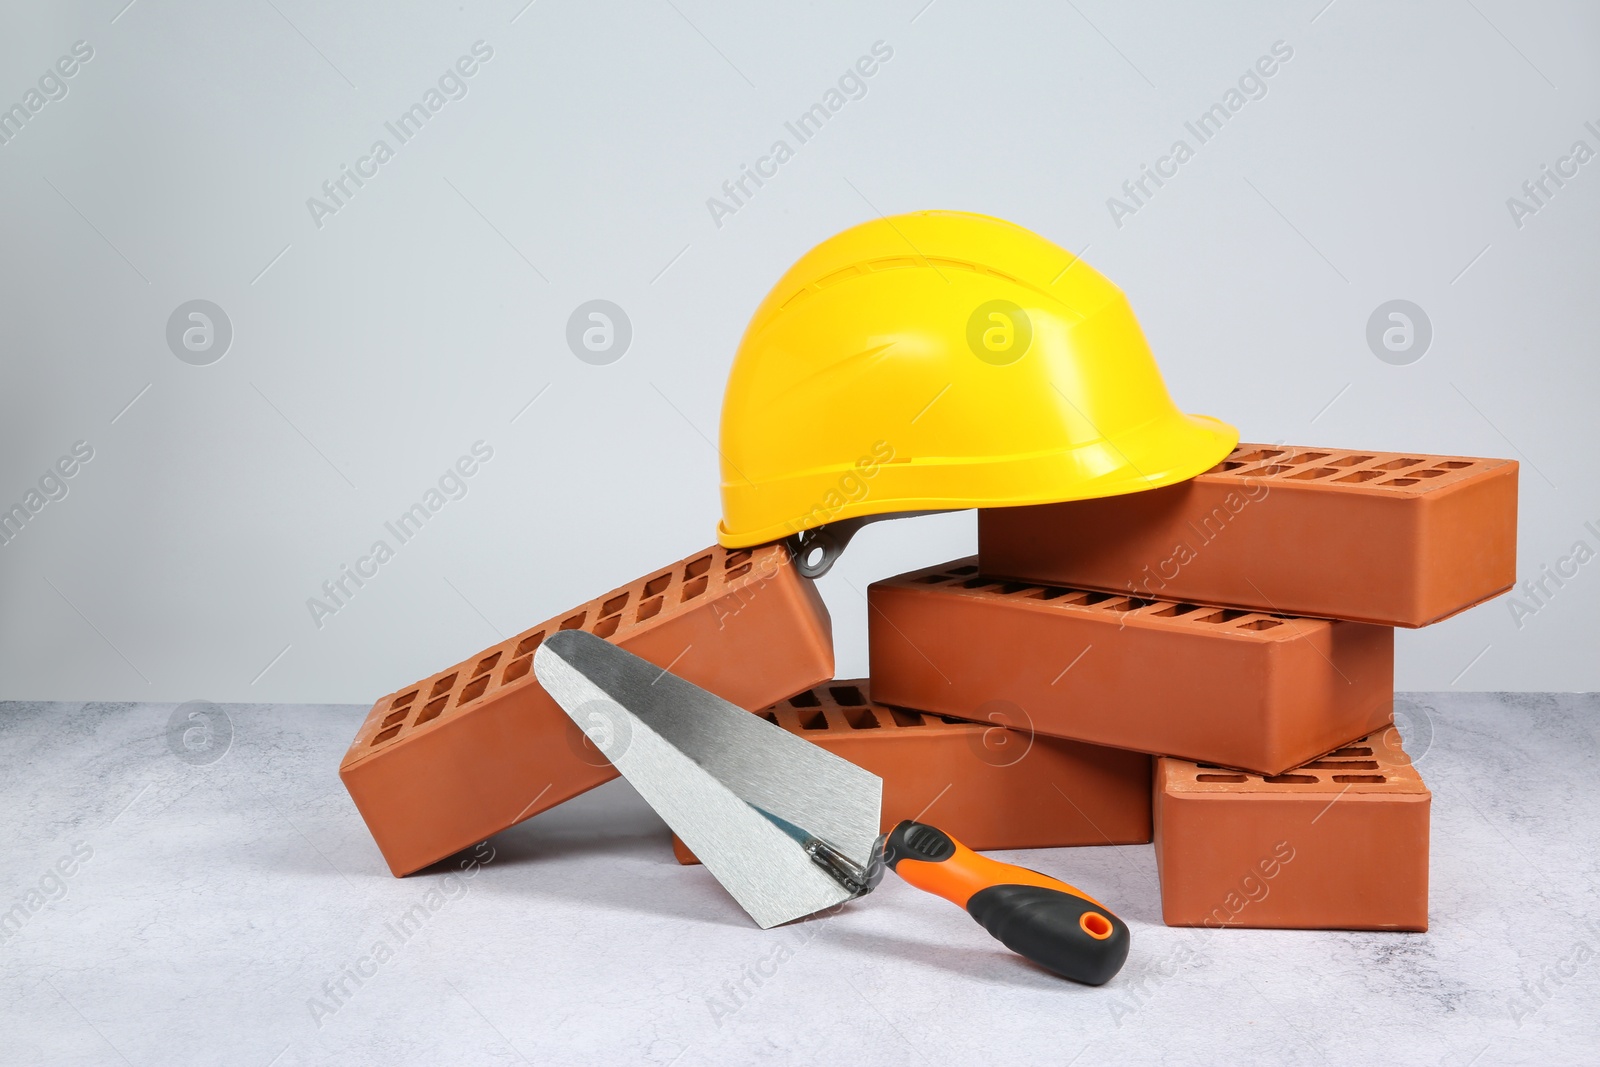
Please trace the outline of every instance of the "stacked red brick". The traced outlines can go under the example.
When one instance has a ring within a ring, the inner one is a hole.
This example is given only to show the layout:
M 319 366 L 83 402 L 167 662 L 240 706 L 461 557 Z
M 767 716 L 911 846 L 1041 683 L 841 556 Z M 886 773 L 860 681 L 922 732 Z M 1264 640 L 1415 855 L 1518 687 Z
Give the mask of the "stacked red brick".
M 1003 716 L 1041 735 L 1151 753 L 1158 758 L 1154 809 L 1167 922 L 1300 927 L 1425 929 L 1428 792 L 1398 749 L 1380 760 L 1371 745 L 1393 717 L 1393 627 L 1425 626 L 1509 589 L 1514 579 L 1517 464 L 1500 460 L 1243 445 L 1211 471 L 1180 485 L 1117 498 L 979 512 L 980 556 L 878 582 L 869 590 L 872 695 L 883 703 L 981 722 Z M 1274 895 L 1270 906 L 1249 896 L 1266 886 Z
M 1146 754 L 1030 734 L 992 722 L 978 723 L 874 703 L 865 678 L 823 684 L 776 704 L 761 713 L 768 721 L 880 776 L 884 781 L 881 825 L 885 832 L 904 819 L 926 819 L 975 850 L 1146 843 L 1152 839 L 1151 789 L 1152 761 Z M 676 837 L 673 844 L 680 862 L 697 862 Z

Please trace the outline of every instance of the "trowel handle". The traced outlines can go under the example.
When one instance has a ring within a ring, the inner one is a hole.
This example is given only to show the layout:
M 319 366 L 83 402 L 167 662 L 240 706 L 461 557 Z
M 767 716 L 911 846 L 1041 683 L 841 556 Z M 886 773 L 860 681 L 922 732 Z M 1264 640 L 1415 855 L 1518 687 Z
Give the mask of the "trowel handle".
M 1125 924 L 1104 906 L 1071 885 L 1029 869 L 992 860 L 974 852 L 933 826 L 907 820 L 897 825 L 884 839 L 883 863 L 913 885 L 961 906 L 997 939 L 1017 953 L 1062 976 L 1090 985 L 1102 985 L 1118 972 L 1127 958 L 1131 937 Z

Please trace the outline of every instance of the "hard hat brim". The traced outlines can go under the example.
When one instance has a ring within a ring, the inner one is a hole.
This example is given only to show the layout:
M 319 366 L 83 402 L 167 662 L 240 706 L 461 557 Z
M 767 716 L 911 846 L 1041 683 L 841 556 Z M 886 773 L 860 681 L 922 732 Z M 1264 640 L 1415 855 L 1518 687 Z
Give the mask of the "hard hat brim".
M 749 528 L 730 527 L 725 518 L 717 527 L 718 543 L 729 548 L 751 547 L 845 518 L 902 511 L 956 510 L 1033 505 L 1099 498 L 1155 489 L 1181 482 L 1212 468 L 1232 451 L 1239 439 L 1237 428 L 1212 417 L 1174 412 L 1169 416 L 1074 448 L 1034 454 L 975 458 L 893 457 L 869 472 L 850 465 L 806 471 L 793 477 L 753 484 L 737 479 L 722 486 L 727 512 L 792 515 L 791 521 Z M 930 485 L 940 486 L 944 492 L 928 495 Z

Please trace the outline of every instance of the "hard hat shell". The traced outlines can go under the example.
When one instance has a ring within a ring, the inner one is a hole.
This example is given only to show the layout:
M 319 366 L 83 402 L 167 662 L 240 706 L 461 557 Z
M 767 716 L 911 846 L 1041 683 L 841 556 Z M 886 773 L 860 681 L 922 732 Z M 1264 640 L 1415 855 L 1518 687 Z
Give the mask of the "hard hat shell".
M 720 421 L 723 517 L 717 539 L 727 548 L 756 545 L 841 519 L 892 512 L 1023 505 L 1111 496 L 1165 486 L 1191 477 L 1217 464 L 1237 444 L 1238 431 L 1215 418 L 1184 414 L 1174 406 L 1134 313 L 1120 289 L 1075 255 L 1023 228 L 996 218 L 963 212 L 929 211 L 871 220 L 820 243 L 790 268 L 758 307 L 740 343 L 728 380 Z

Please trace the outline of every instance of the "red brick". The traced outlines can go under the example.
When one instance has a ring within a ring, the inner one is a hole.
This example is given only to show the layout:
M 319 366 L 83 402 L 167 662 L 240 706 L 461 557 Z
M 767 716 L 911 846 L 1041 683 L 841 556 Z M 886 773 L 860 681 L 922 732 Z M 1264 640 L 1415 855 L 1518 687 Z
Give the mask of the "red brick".
M 831 624 L 814 584 L 798 575 L 782 545 L 743 550 L 713 547 L 547 621 L 456 665 L 383 697 L 374 705 L 342 762 L 339 773 L 395 876 L 411 873 L 617 776 L 617 772 L 539 685 L 531 667 L 532 653 L 548 632 L 577 628 L 597 634 L 747 709 L 758 710 L 833 675 Z
M 973 558 L 880 581 L 869 588 L 869 636 L 872 685 L 879 701 L 969 719 L 983 719 L 995 708 L 1005 709 L 1039 733 L 1121 748 L 1196 759 L 1276 774 L 1392 721 L 1393 630 L 1361 623 L 1310 620 L 1004 581 L 981 576 Z
M 882 777 L 884 784 L 882 828 L 886 831 L 903 819 L 926 819 L 975 850 L 1146 843 L 1152 834 L 1150 803 L 1151 761 L 1149 755 L 1041 736 L 873 703 L 867 679 L 830 682 L 776 704 L 762 713 L 768 720 Z M 674 848 L 680 862 L 698 862 L 674 836 Z
M 1396 730 L 1389 728 L 1358 740 L 1283 776 L 1267 778 L 1171 758 L 1156 761 L 1156 844 L 1164 920 L 1168 925 L 1361 930 L 1426 930 L 1428 925 L 1428 880 L 1431 795 L 1400 745 Z
M 1418 628 L 1511 589 L 1515 575 L 1518 464 L 1508 460 L 1245 444 L 1209 472 L 1177 485 L 1123 496 L 1050 505 L 982 510 L 979 519 L 979 560 L 985 573 L 1068 586 L 1229 606 L 1245 609 Z

